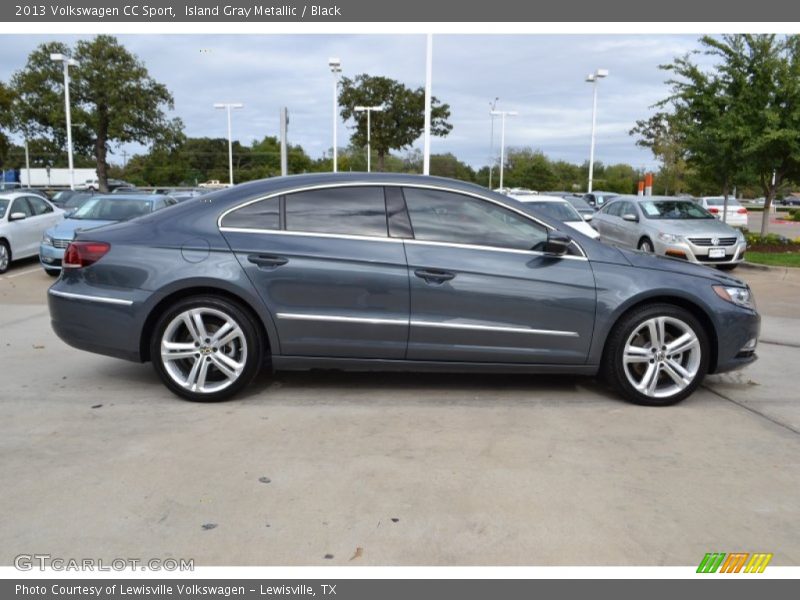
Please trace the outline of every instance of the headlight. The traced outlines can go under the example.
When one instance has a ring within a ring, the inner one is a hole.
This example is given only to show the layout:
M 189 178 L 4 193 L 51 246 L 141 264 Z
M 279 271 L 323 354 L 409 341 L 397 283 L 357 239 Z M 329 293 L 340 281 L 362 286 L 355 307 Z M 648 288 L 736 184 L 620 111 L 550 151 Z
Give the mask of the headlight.
M 682 237 L 678 235 L 666 233 L 658 233 L 658 238 L 663 241 L 667 243 L 678 243 L 683 241 Z
M 755 300 L 749 289 L 740 287 L 732 287 L 720 285 L 715 285 L 713 288 L 716 294 L 721 298 L 736 305 L 753 310 L 756 310 Z
M 43 235 L 42 242 L 43 244 L 52 246 L 54 245 L 52 237 L 46 233 Z

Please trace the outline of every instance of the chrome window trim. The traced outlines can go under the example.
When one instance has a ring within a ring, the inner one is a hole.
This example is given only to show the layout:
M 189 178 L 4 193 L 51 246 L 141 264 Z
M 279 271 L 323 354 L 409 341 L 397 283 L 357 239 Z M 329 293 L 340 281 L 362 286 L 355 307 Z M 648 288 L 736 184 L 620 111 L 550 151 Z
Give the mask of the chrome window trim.
M 50 289 L 49 294 L 56 296 L 74 300 L 82 300 L 94 302 L 112 304 L 116 305 L 131 306 L 134 302 L 130 300 L 101 296 L 96 296 L 59 291 Z
M 241 203 L 224 211 L 217 219 L 217 227 L 222 232 L 230 232 L 306 236 L 360 240 L 383 241 L 406 241 L 415 243 L 441 245 L 459 248 L 468 248 L 490 250 L 537 255 L 546 255 L 538 251 L 511 249 L 498 247 L 444 242 L 433 242 L 408 238 L 393 238 L 388 236 L 363 236 L 359 235 L 279 230 L 235 227 L 226 227 L 222 225 L 222 221 L 229 213 L 252 204 L 275 197 L 295 193 L 323 189 L 345 187 L 407 187 L 433 190 L 465 195 L 489 202 L 515 213 L 533 222 L 549 231 L 555 228 L 522 211 L 491 198 L 476 193 L 443 186 L 389 182 L 378 183 L 374 182 L 344 182 L 340 183 L 319 184 L 285 189 Z M 580 245 L 573 238 L 572 242 L 582 255 L 580 256 L 563 255 L 559 258 L 587 260 L 586 254 Z
M 318 321 L 326 322 L 401 325 L 436 328 L 457 329 L 476 331 L 490 331 L 512 333 L 518 333 L 564 337 L 580 337 L 577 332 L 570 331 L 539 329 L 523 327 L 484 325 L 479 324 L 448 322 L 440 322 L 424 320 L 358 317 L 304 313 L 277 313 L 277 318 L 285 320 Z

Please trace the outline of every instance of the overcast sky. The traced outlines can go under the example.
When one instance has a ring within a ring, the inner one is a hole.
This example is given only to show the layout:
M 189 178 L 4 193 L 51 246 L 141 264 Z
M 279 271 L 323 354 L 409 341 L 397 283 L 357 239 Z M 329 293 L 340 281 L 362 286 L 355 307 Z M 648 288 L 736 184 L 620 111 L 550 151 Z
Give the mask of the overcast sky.
M 519 116 L 507 121 L 506 145 L 541 148 L 549 157 L 580 163 L 588 159 L 591 122 L 591 86 L 583 81 L 586 74 L 598 68 L 610 69 L 610 76 L 601 82 L 599 91 L 596 159 L 605 163 L 625 162 L 641 168 L 655 166 L 650 152 L 637 148 L 628 133 L 636 120 L 651 115 L 651 105 L 666 96 L 665 75 L 657 66 L 698 47 L 696 36 L 650 35 L 438 35 L 434 37 L 433 94 L 451 106 L 452 133 L 446 138 L 432 138 L 433 153 L 451 152 L 476 168 L 488 162 L 490 133 L 489 102 L 499 96 L 498 109 L 519 111 Z M 421 35 L 233 35 L 217 36 L 186 34 L 182 35 L 125 35 L 118 38 L 144 62 L 152 75 L 170 89 L 175 98 L 175 115 L 183 118 L 188 136 L 226 137 L 226 123 L 223 112 L 212 109 L 213 102 L 235 101 L 246 105 L 234 114 L 233 136 L 245 143 L 278 133 L 279 107 L 288 106 L 290 113 L 289 141 L 302 145 L 312 157 L 318 157 L 331 148 L 332 77 L 327 66 L 329 56 L 340 57 L 345 76 L 363 73 L 393 77 L 412 87 L 425 85 L 425 37 Z M 24 65 L 28 53 L 41 42 L 56 39 L 73 44 L 77 36 L 1 35 L 0 40 L 0 78 L 7 81 L 13 72 Z M 348 145 L 349 129 L 340 126 L 339 147 Z M 495 127 L 495 149 L 499 143 L 499 127 Z

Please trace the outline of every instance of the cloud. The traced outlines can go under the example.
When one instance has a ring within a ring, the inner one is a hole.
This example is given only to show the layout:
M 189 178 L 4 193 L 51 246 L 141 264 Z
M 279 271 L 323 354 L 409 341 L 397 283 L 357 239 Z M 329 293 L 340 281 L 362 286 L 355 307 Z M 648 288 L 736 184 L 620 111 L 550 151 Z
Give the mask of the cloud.
M 654 167 L 652 155 L 637 147 L 628 132 L 636 120 L 649 116 L 652 105 L 666 95 L 665 74 L 657 67 L 697 47 L 695 36 L 649 35 L 440 35 L 434 37 L 434 95 L 451 106 L 453 131 L 447 138 L 433 138 L 432 152 L 451 152 L 477 168 L 489 160 L 490 131 L 489 102 L 499 96 L 498 108 L 519 111 L 519 116 L 508 120 L 506 134 L 508 146 L 533 146 L 556 158 L 580 163 L 587 159 L 591 121 L 591 87 L 583 81 L 586 74 L 598 68 L 610 69 L 610 76 L 598 85 L 597 159 L 606 163 L 625 162 L 638 166 Z M 234 114 L 233 134 L 245 143 L 265 135 L 277 135 L 279 108 L 290 108 L 290 142 L 301 145 L 313 156 L 319 156 L 331 148 L 332 77 L 327 66 L 329 56 L 341 57 L 345 75 L 367 73 L 395 78 L 414 88 L 424 84 L 425 36 L 417 35 L 123 35 L 118 38 L 144 61 L 153 77 L 166 84 L 175 96 L 175 115 L 183 118 L 189 136 L 225 137 L 227 133 L 223 112 L 212 109 L 213 102 L 236 101 L 246 105 Z M 72 44 L 82 36 L 31 36 L 1 35 L 0 40 L 0 79 L 7 80 L 37 44 L 56 38 Z M 339 146 L 347 145 L 348 129 L 340 126 Z M 495 122 L 495 151 L 499 143 L 499 122 Z M 142 149 L 129 145 L 128 153 Z

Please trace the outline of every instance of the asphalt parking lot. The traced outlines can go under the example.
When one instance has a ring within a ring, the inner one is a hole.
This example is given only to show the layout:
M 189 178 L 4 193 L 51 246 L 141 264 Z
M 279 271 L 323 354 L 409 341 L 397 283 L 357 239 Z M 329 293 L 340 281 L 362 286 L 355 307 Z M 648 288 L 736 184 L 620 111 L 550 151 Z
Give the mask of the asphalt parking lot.
M 298 373 L 262 378 L 243 398 L 228 403 L 204 405 L 184 402 L 168 393 L 150 367 L 71 350 L 51 333 L 45 300 L 50 280 L 33 260 L 17 264 L 0 280 L 0 457 L 0 520 L 0 564 L 9 565 L 17 554 L 45 553 L 66 558 L 194 558 L 197 565 L 472 565 L 693 565 L 708 551 L 773 552 L 773 565 L 800 565 L 800 460 L 800 398 L 795 377 L 800 359 L 800 272 L 737 270 L 752 285 L 764 319 L 759 361 L 744 371 L 710 378 L 694 396 L 676 407 L 658 409 L 627 405 L 590 379 L 567 377 Z

